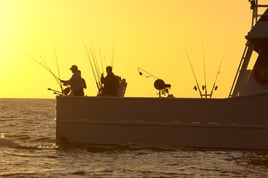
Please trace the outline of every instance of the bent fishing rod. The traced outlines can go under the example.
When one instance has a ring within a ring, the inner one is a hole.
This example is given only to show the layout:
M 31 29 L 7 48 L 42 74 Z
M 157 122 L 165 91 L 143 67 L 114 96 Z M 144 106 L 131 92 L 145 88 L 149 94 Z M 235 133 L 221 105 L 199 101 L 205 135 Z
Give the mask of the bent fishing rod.
M 54 73 L 52 71 L 46 63 L 44 64 L 36 59 L 30 55 L 28 56 L 32 59 L 38 64 L 51 74 L 56 80 L 57 82 L 60 81 L 60 78 Z M 44 60 L 42 57 L 40 58 L 43 60 Z
M 29 57 L 42 67 L 51 74 L 59 85 L 61 85 L 61 79 L 54 73 L 53 72 L 49 67 L 48 65 L 42 57 L 40 57 L 43 61 L 43 63 L 38 60 L 30 55 L 27 56 Z M 47 90 L 51 90 L 50 88 Z

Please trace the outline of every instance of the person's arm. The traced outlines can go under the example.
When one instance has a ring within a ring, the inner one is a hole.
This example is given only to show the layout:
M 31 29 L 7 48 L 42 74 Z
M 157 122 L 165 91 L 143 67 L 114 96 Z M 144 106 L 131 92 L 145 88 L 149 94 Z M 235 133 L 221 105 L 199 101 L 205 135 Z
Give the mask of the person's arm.
M 60 82 L 63 83 L 64 86 L 68 85 L 66 84 L 67 82 L 67 80 L 61 80 L 60 78 Z
M 104 83 L 105 82 L 105 78 L 103 74 L 101 74 L 101 83 Z
M 72 75 L 72 77 L 68 80 L 59 80 L 65 85 L 70 85 L 70 84 L 74 77 L 74 75 Z

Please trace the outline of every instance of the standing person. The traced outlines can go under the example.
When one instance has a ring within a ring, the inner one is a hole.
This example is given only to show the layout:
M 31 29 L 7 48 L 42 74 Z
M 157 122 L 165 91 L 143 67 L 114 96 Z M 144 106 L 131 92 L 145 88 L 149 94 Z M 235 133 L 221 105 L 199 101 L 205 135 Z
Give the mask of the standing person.
M 83 82 L 84 79 L 82 79 L 81 74 L 81 72 L 76 65 L 72 65 L 70 69 L 71 70 L 73 74 L 69 80 L 60 80 L 65 86 L 68 85 L 70 85 L 71 90 L 71 94 L 69 95 L 74 96 L 84 96 L 84 93 L 83 88 L 85 88 L 85 84 Z
M 101 78 L 101 83 L 105 85 L 104 86 L 102 93 L 102 96 L 117 96 L 118 94 L 118 90 L 121 79 L 122 78 L 116 75 L 112 72 L 112 68 L 111 66 L 107 66 L 106 69 L 107 75 L 105 78 L 102 73 Z

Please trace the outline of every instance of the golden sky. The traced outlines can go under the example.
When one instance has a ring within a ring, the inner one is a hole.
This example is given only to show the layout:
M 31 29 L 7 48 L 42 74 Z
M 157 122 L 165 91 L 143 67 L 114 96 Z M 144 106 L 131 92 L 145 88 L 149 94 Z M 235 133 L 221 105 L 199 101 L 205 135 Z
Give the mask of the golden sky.
M 215 80 L 216 74 L 220 71 L 216 83 L 219 89 L 214 93 L 214 97 L 227 97 L 246 42 L 244 37 L 250 29 L 251 21 L 250 3 L 246 0 L 228 0 L 222 1 L 208 0 L 204 1 L 174 0 L 0 0 L 0 7 L 0 97 L 17 98 L 52 98 L 56 97 L 46 88 L 60 89 L 53 76 L 33 60 L 29 55 L 40 61 L 46 62 L 51 70 L 63 79 L 69 79 L 72 73 L 69 69 L 71 65 L 77 64 L 86 80 L 88 87 L 84 92 L 89 96 L 96 96 L 97 89 L 84 45 L 95 50 L 100 72 L 104 66 L 113 64 L 114 72 L 127 80 L 128 86 L 125 96 L 144 96 L 157 97 L 157 91 L 153 86 L 155 79 L 140 76 L 137 68 L 139 67 L 164 80 L 172 85 L 170 92 L 176 97 L 199 97 L 198 92 L 194 91 L 193 87 L 196 83 L 186 53 L 188 52 L 197 79 L 200 85 L 204 85 L 205 77 L 209 92 Z M 223 57 L 223 61 L 219 71 L 219 64 Z M 57 68 L 57 59 L 60 73 Z

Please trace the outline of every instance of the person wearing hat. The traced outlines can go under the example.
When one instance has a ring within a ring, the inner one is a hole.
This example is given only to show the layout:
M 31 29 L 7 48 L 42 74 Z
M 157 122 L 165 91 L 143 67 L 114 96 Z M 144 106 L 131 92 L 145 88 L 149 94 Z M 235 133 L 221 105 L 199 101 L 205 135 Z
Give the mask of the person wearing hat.
M 81 71 L 79 70 L 78 69 L 77 65 L 72 65 L 70 69 L 71 70 L 73 74 L 69 80 L 60 80 L 63 84 L 63 85 L 67 86 L 65 85 L 70 85 L 71 90 L 71 94 L 69 95 L 74 96 L 84 96 L 84 93 L 83 88 L 85 88 L 85 84 L 84 81 L 83 83 L 84 79 L 82 79 L 81 75 Z

